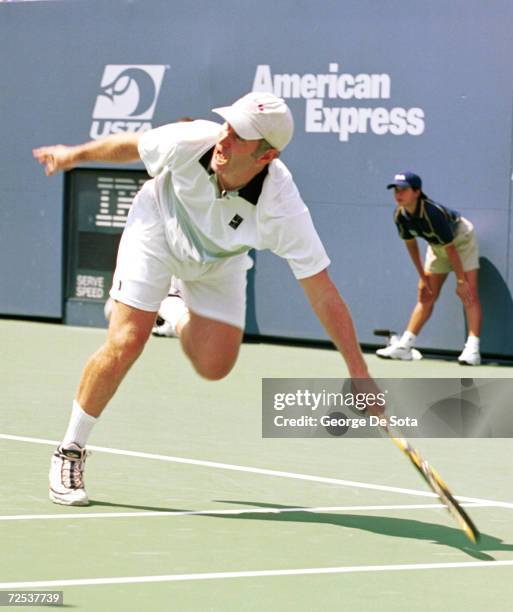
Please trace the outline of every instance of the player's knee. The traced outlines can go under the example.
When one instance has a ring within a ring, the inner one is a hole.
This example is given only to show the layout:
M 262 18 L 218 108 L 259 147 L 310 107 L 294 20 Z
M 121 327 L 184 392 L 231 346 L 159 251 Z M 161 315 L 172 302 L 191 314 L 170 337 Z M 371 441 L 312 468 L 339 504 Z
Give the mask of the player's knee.
M 432 295 L 428 296 L 424 296 L 419 300 L 419 304 L 423 310 L 432 310 L 436 301 L 436 297 Z
M 122 329 L 110 334 L 107 343 L 110 351 L 118 360 L 125 361 L 134 361 L 142 352 L 149 336 L 133 325 Z
M 471 302 L 476 303 L 480 302 L 479 301 L 479 295 L 477 290 L 471 288 L 470 293 Z
M 427 295 L 427 301 L 430 306 L 433 307 L 440 295 L 440 288 L 436 288 L 438 289 L 433 289 L 432 292 Z
M 234 366 L 237 357 L 226 357 L 220 358 L 214 355 L 209 357 L 197 359 L 193 359 L 193 364 L 196 371 L 199 375 L 208 380 L 214 381 L 223 379 L 230 373 Z

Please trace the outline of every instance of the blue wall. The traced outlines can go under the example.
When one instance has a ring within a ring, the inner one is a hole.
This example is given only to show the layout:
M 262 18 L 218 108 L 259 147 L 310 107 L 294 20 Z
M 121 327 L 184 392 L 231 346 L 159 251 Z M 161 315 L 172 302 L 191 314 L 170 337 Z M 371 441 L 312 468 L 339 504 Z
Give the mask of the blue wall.
M 165 0 L 92 0 L 85 2 L 0 3 L 0 53 L 10 61 L 0 64 L 2 91 L 0 98 L 3 145 L 0 149 L 0 314 L 52 317 L 62 317 L 63 217 L 63 177 L 46 178 L 31 157 L 31 148 L 44 144 L 82 142 L 106 127 L 96 104 L 103 84 L 124 66 L 153 66 L 153 80 L 161 89 L 144 89 L 156 106 L 143 109 L 143 117 L 127 118 L 128 106 L 111 111 L 119 129 L 134 121 L 159 125 L 183 116 L 210 117 L 210 108 L 228 103 L 254 87 L 271 83 L 288 99 L 298 125 L 295 138 L 283 157 L 293 172 L 332 258 L 332 274 L 352 310 L 362 342 L 374 342 L 373 327 L 403 329 L 416 295 L 416 275 L 392 223 L 393 201 L 384 186 L 398 169 L 410 168 L 422 175 L 428 195 L 461 211 L 476 224 L 481 242 L 485 312 L 483 351 L 513 355 L 511 231 L 513 5 L 507 0 L 484 3 L 479 0 L 389 0 L 319 1 L 287 0 L 259 2 L 227 0 L 176 3 Z M 317 339 L 325 337 L 285 264 L 266 252 L 256 255 L 254 311 L 250 330 L 266 335 Z M 461 307 L 450 278 L 434 317 L 421 336 L 421 346 L 456 350 L 461 346 L 465 331 Z M 332 132 L 342 115 L 358 119 L 359 133 Z M 342 74 L 339 91 L 318 85 Z M 280 88 L 280 81 L 300 83 L 300 92 Z

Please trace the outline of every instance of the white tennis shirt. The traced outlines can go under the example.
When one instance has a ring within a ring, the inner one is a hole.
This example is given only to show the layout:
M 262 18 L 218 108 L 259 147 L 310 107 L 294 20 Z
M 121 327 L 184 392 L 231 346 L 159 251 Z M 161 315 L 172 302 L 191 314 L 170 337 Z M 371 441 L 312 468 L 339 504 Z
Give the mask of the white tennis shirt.
M 139 154 L 153 180 L 145 185 L 153 190 L 166 227 L 166 236 L 174 253 L 185 261 L 210 262 L 244 253 L 252 249 L 263 250 L 268 249 L 287 260 L 296 278 L 307 278 L 325 269 L 330 262 L 310 216 L 288 169 L 279 159 L 274 160 L 246 186 L 238 191 L 220 193 L 215 175 L 210 168 L 212 150 L 218 139 L 222 125 L 205 120 L 170 124 L 145 132 L 139 140 Z

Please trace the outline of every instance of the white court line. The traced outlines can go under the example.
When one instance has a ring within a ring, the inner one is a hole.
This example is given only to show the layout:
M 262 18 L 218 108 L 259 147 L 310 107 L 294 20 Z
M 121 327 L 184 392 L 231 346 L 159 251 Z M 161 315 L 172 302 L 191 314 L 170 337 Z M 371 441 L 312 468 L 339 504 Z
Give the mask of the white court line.
M 513 560 L 495 561 L 458 562 L 448 563 L 431 563 L 392 565 L 350 566 L 316 568 L 268 570 L 226 572 L 216 572 L 189 574 L 177 574 L 150 576 L 116 577 L 107 578 L 73 579 L 50 580 L 0 583 L 0 589 L 29 589 L 77 586 L 147 583 L 212 580 L 217 580 L 239 578 L 255 578 L 281 576 L 317 575 L 328 574 L 344 574 L 368 572 L 388 572 L 401 571 L 493 568 L 508 566 L 513 566 Z
M 303 512 L 307 513 L 319 513 L 365 511 L 402 510 L 423 509 L 446 509 L 445 504 L 429 504 L 389 505 L 361 506 L 312 507 L 274 508 L 270 507 L 262 508 L 215 509 L 192 511 L 158 511 L 126 512 L 80 513 L 25 515 L 8 515 L 0 516 L 0 521 L 60 520 L 90 519 L 107 518 L 136 518 L 169 516 L 173 517 L 194 516 L 224 516 L 250 514 L 275 514 Z M 464 503 L 463 506 L 472 508 L 493 506 L 493 504 L 485 503 L 480 504 L 472 503 Z
M 297 473 L 229 464 L 202 460 L 198 460 L 164 455 L 124 450 L 95 446 L 87 446 L 90 450 L 112 454 L 148 459 L 228 470 L 301 480 L 359 488 L 434 498 L 439 498 L 435 493 L 404 488 L 358 482 L 333 478 L 301 474 Z M 0 434 L 0 439 L 57 446 L 60 442 L 52 440 L 46 440 L 37 438 Z M 513 508 L 513 503 L 495 501 L 463 496 L 455 496 L 459 501 L 466 502 L 483 503 L 495 507 Z

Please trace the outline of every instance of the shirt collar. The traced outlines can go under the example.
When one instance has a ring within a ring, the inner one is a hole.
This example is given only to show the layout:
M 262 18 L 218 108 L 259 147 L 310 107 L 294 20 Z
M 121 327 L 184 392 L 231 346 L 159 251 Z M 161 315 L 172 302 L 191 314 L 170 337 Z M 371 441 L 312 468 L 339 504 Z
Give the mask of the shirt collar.
M 254 177 L 251 181 L 238 191 L 238 195 L 251 203 L 251 204 L 256 205 L 261 194 L 263 183 L 268 173 L 268 165 L 266 165 L 264 169 Z M 199 160 L 200 163 L 209 174 L 210 175 L 214 174 L 210 164 L 215 146 L 208 150 L 207 150 Z
M 407 219 L 419 218 L 424 216 L 424 201 L 422 197 L 419 197 L 417 201 L 415 209 L 412 213 L 408 212 L 406 208 L 401 207 L 403 214 Z

